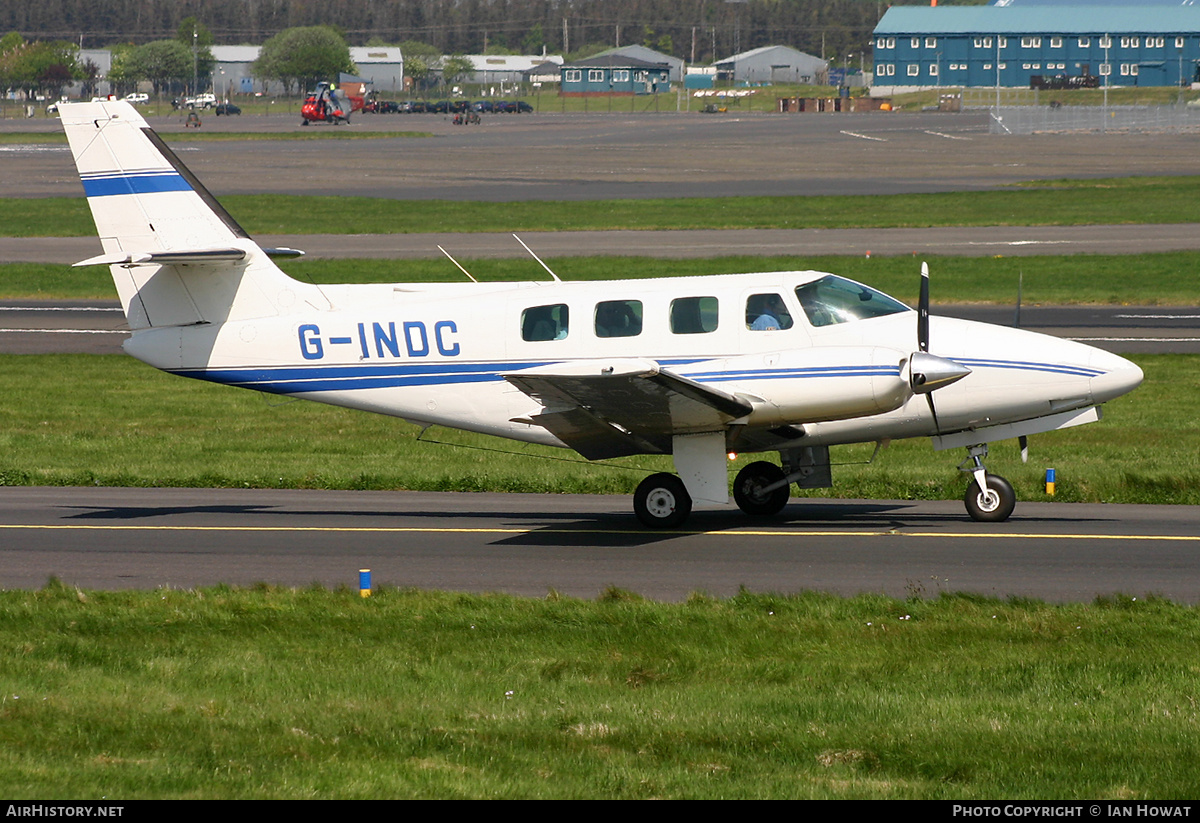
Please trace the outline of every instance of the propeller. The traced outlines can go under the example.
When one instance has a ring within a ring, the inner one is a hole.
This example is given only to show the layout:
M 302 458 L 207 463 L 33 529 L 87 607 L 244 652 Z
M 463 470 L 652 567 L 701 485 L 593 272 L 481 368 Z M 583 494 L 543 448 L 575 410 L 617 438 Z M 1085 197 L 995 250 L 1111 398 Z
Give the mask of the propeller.
M 909 368 L 911 390 L 917 394 L 925 394 L 933 419 L 936 433 L 940 433 L 941 429 L 932 394 L 934 390 L 955 382 L 972 373 L 970 369 L 952 360 L 929 353 L 929 295 L 930 287 L 928 264 L 922 262 L 919 301 L 917 311 L 917 333 L 918 351 L 911 354 Z

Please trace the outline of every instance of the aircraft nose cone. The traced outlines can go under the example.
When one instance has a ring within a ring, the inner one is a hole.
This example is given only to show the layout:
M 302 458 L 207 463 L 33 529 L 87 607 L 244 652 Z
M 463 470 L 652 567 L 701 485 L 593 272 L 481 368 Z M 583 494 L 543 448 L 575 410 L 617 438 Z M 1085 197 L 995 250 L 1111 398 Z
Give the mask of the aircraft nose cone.
M 1142 370 L 1135 364 L 1117 355 L 1097 349 L 1092 356 L 1089 365 L 1101 373 L 1091 379 L 1091 389 L 1094 403 L 1102 403 L 1124 395 L 1140 385 L 1144 376 Z

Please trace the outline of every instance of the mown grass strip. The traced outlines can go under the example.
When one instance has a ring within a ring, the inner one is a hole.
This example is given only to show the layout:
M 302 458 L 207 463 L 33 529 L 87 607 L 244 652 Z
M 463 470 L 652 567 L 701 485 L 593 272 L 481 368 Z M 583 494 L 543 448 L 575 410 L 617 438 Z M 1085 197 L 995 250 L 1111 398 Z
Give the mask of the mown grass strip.
M 1015 304 L 1018 284 L 1022 280 L 1024 304 L 1089 304 L 1194 305 L 1197 294 L 1194 272 L 1200 269 L 1200 251 L 1136 255 L 1049 255 L 1032 257 L 832 256 L 737 256 L 675 260 L 633 257 L 588 257 L 550 258 L 547 263 L 565 280 L 574 281 L 813 269 L 834 272 L 872 285 L 911 303 L 916 300 L 920 261 L 930 261 L 934 302 Z M 290 275 L 307 283 L 463 282 L 463 275 L 447 260 L 341 259 L 335 260 L 299 259 L 280 263 Z M 111 277 L 104 267 L 73 268 L 68 265 L 12 263 L 0 265 L 0 299 L 116 299 Z M 464 259 L 460 261 L 481 281 L 544 280 L 547 274 L 531 259 Z
M 0 405 L 0 485 L 70 485 L 358 489 L 630 494 L 646 473 L 670 470 L 670 459 L 643 456 L 591 464 L 569 451 L 530 446 L 451 430 L 435 430 L 420 440 L 418 428 L 390 417 L 277 398 L 166 375 L 126 357 L 75 355 L 0 356 L 7 401 Z M 1057 468 L 1057 501 L 1200 504 L 1200 423 L 1192 408 L 1200 390 L 1200 357 L 1187 355 L 1134 356 L 1147 375 L 1140 389 L 1107 405 L 1103 422 L 1030 438 L 1030 463 L 1022 464 L 1014 442 L 995 445 L 988 468 L 1010 480 L 1022 500 L 1044 499 L 1044 469 Z M 891 499 L 957 499 L 964 493 L 968 478 L 956 469 L 961 453 L 934 453 L 927 439 L 895 442 L 870 465 L 871 445 L 834 448 L 834 487 L 812 495 Z M 731 474 L 756 457 L 744 454 L 729 465 Z
M 269 194 L 222 196 L 222 203 L 247 230 L 255 234 L 459 232 L 599 230 L 744 229 L 1032 225 L 1069 225 L 1187 223 L 1195 221 L 1196 176 L 1109 179 L 1088 181 L 1036 183 L 1004 190 L 898 195 L 698 198 L 586 201 L 525 201 L 500 204 L 473 202 Z M 0 198 L 0 225 L 7 236 L 87 236 L 95 231 L 83 198 Z
M 365 600 L 352 590 L 259 588 L 86 592 L 53 581 L 38 592 L 0 591 L 0 710 L 4 738 L 0 790 L 8 799 L 77 798 L 795 798 L 1078 799 L 1115 796 L 1127 801 L 1190 799 L 1200 794 L 1194 650 L 1200 639 L 1200 610 L 1154 598 L 1107 597 L 1087 606 L 937 594 L 914 580 L 911 597 L 742 594 L 724 600 L 697 594 L 684 603 L 662 605 L 613 588 L 588 601 L 549 594 L 545 599 L 381 589 Z

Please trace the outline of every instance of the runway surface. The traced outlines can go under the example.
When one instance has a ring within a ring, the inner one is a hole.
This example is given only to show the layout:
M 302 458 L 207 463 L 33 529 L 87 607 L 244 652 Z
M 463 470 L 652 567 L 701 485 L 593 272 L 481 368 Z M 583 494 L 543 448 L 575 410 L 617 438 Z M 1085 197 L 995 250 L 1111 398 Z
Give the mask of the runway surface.
M 695 590 L 728 597 L 744 586 L 753 591 L 879 592 L 898 597 L 964 590 L 997 597 L 1028 596 L 1059 602 L 1082 601 L 1117 592 L 1133 596 L 1159 594 L 1179 602 L 1200 603 L 1200 522 L 1193 507 L 1019 503 L 1016 515 L 1005 524 L 974 524 L 958 502 L 799 500 L 790 504 L 779 518 L 757 521 L 732 510 L 697 511 L 684 532 L 649 532 L 637 525 L 627 498 L 605 496 L 159 489 L 1 488 L 0 493 L 0 579 L 7 588 L 40 588 L 51 575 L 84 588 L 190 587 L 215 584 L 356 585 L 358 569 L 371 568 L 376 584 L 544 596 L 550 590 L 587 599 L 614 585 L 660 600 L 682 600 Z
M 674 259 L 748 255 L 795 256 L 800 266 L 806 256 L 839 255 L 1031 256 L 1053 254 L 1127 254 L 1200 250 L 1200 223 L 1069 226 L 1034 226 L 763 230 L 601 231 L 521 232 L 520 237 L 542 257 L 607 256 L 637 256 Z M 529 257 L 510 232 L 494 233 L 429 233 L 366 235 L 255 235 L 261 246 L 296 248 L 313 258 L 441 259 L 440 245 L 459 259 Z M 100 243 L 95 237 L 31 238 L 0 237 L 0 259 L 9 262 L 55 263 L 69 265 L 100 253 Z
M 505 202 L 532 199 L 557 200 L 707 196 L 880 194 L 986 190 L 1027 180 L 1200 174 L 1200 157 L 1192 134 L 1069 134 L 1013 136 L 987 134 L 987 112 L 833 114 L 829 115 L 631 113 L 627 111 L 485 117 L 480 127 L 455 126 L 446 116 L 358 116 L 343 132 L 372 133 L 421 130 L 431 137 L 348 140 L 172 140 L 172 148 L 214 194 L 279 193 Z M 65 145 L 13 144 L 0 147 L 5 196 L 79 196 L 83 193 Z M 298 116 L 248 116 L 207 120 L 204 128 L 257 135 L 302 132 L 309 137 L 322 127 L 300 129 Z M 59 130 L 57 121 L 0 121 L 0 131 Z M 151 126 L 164 134 L 186 132 L 181 117 L 148 117 Z
M 1073 306 L 1026 306 L 1021 311 L 1022 328 L 1081 341 L 1116 353 L 1200 353 L 1200 309 L 1189 307 Z M 121 345 L 129 333 L 117 301 L 67 301 L 57 302 L 0 300 L 0 354 L 76 353 L 109 354 L 122 352 Z M 965 305 L 935 305 L 933 314 L 1013 326 L 1015 319 L 1015 306 Z

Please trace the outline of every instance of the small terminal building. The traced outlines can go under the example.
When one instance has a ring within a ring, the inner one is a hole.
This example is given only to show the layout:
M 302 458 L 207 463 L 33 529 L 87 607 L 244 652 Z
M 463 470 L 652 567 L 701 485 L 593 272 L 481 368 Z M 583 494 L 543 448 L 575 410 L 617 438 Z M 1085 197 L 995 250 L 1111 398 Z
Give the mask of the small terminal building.
M 1029 88 L 1032 83 L 1056 80 L 1059 86 L 1085 85 L 1071 78 L 1094 78 L 1093 86 L 1179 86 L 1196 81 L 1200 56 L 1200 5 L 1080 3 L 1061 0 L 1054 4 L 1008 0 L 1005 5 L 937 7 L 913 6 L 889 8 L 874 30 L 874 96 L 939 87 L 994 87 Z
M 585 96 L 622 96 L 652 94 L 669 91 L 671 68 L 667 63 L 655 63 L 619 54 L 606 54 L 562 65 L 561 70 L 561 95 L 578 97 Z

